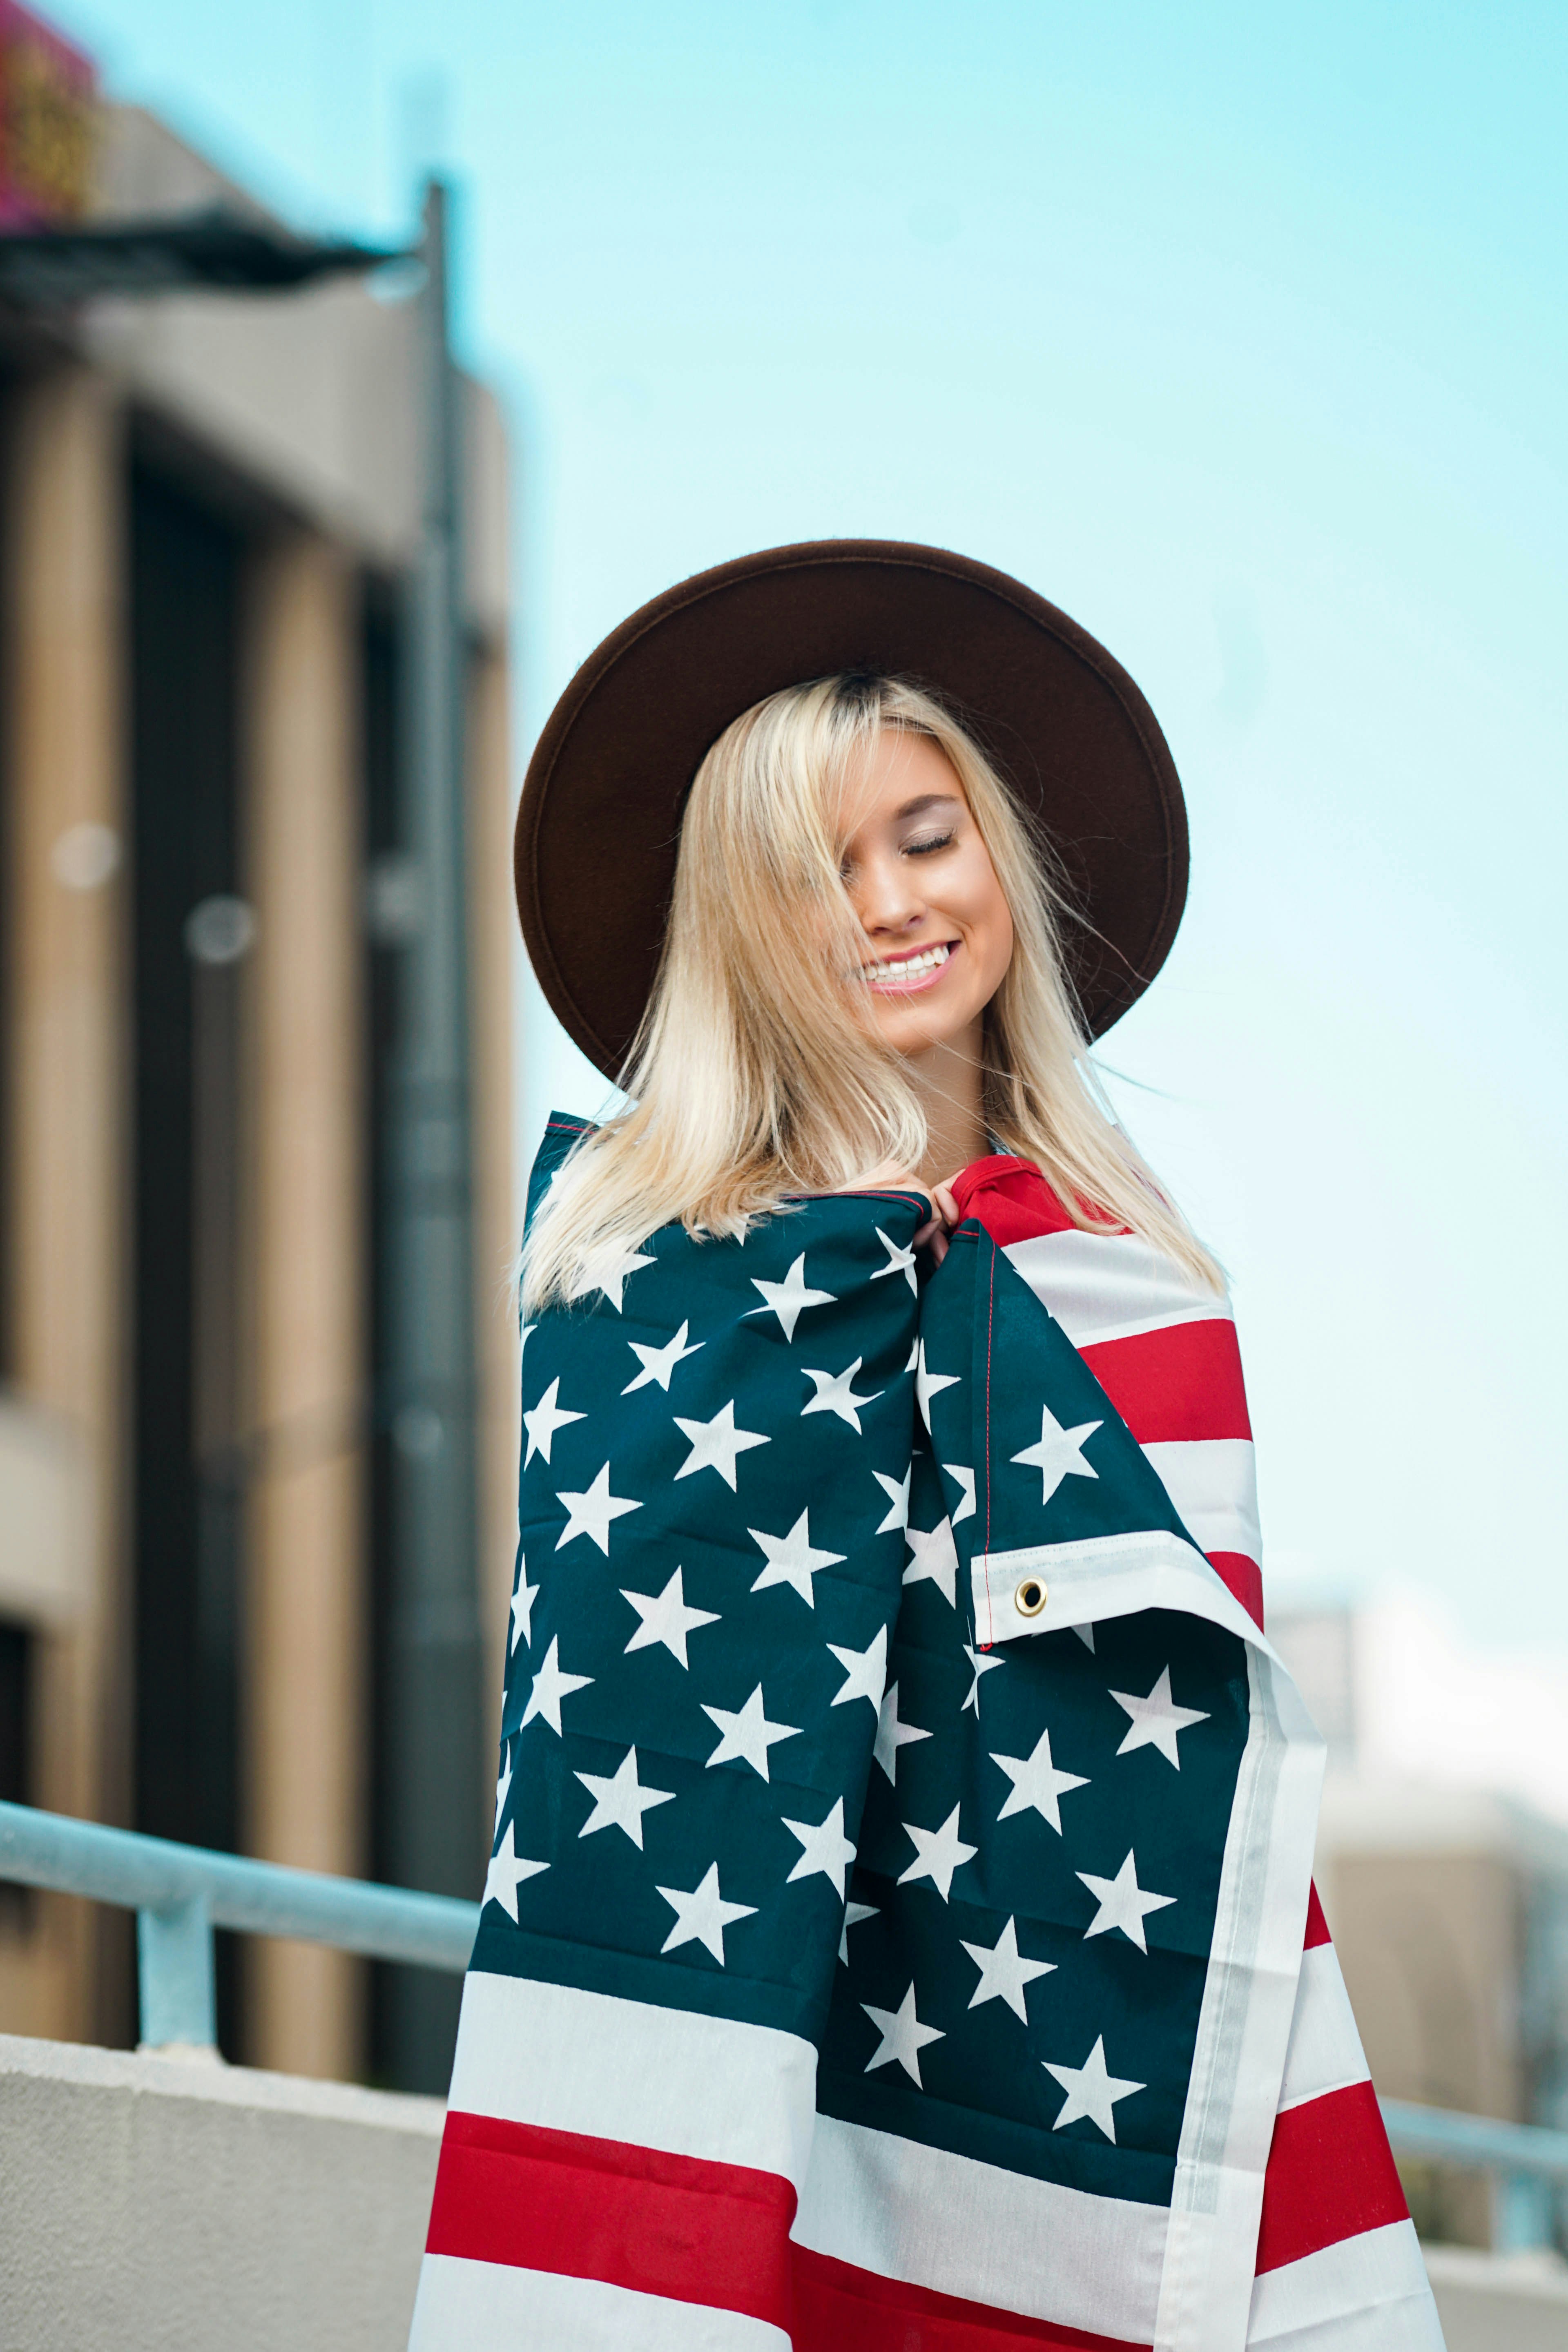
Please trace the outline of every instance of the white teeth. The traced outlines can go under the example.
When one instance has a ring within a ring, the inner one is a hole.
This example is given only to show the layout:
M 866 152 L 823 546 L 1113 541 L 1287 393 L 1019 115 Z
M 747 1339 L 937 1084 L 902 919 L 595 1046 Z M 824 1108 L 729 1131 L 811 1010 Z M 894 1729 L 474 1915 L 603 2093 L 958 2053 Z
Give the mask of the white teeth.
M 914 956 L 889 962 L 881 961 L 863 968 L 862 977 L 868 984 L 895 978 L 912 978 L 945 963 L 952 952 L 946 944 L 941 944 Z

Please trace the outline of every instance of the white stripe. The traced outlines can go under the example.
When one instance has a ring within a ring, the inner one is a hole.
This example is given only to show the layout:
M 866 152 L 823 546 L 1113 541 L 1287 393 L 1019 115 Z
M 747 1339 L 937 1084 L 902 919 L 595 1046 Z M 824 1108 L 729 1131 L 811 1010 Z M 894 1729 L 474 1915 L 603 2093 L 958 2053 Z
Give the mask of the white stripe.
M 445 2255 L 424 2256 L 407 2352 L 790 2352 L 790 2338 L 783 2330 L 748 2315 L 650 2294 L 595 2280 Z
M 1405 2221 L 1355 2236 L 1261 2275 L 1256 2284 L 1247 2342 L 1249 2347 L 1269 2346 L 1273 2352 L 1444 2352 L 1444 2340 L 1413 2223 Z
M 1279 2105 L 1281 2111 L 1367 2079 L 1369 2073 L 1334 1947 L 1327 1942 L 1309 1948 L 1303 1956 Z
M 1185 1321 L 1229 1318 L 1229 1303 L 1187 1279 L 1167 1256 L 1130 1235 L 1094 1235 L 1075 1230 L 1039 1236 L 1005 1246 L 1005 1255 L 1077 1347 Z
M 816 2053 L 811 2043 L 784 2032 L 523 1979 L 471 1971 L 467 1978 L 448 2105 L 454 2109 L 774 2173 L 800 2186 L 814 2123 Z
M 1261 1539 L 1257 1497 L 1255 1449 L 1251 1439 L 1215 1439 L 1154 1443 L 1142 1449 L 1161 1479 L 1182 1520 L 1202 1551 L 1241 1553 L 1255 1563 L 1262 1562 Z
M 1067 2326 L 1148 2344 L 1152 2335 L 1167 2226 L 1164 2209 L 1078 2191 L 834 2118 L 821 2116 L 793 2237 L 805 2246 L 881 2276 Z
M 1154 2339 L 1156 2352 L 1206 2352 L 1242 2342 L 1250 2303 L 1262 2193 L 1299 1981 L 1324 1757 L 1323 1746 L 1288 1674 L 1256 1632 L 1248 1636 L 1249 1728 L 1230 1811 L 1216 1910 L 1184 2117 L 1170 2218 L 1170 2245 Z
M 1260 1649 L 1284 1672 L 1277 1654 L 1201 1551 L 1172 1531 L 1148 1530 L 979 1554 L 972 1561 L 971 1577 L 978 1641 L 987 1643 L 1019 1637 L 1033 1637 L 1152 1609 L 1173 1610 L 1207 1619 Z M 1047 1586 L 1047 1605 L 1031 1618 L 1017 1605 L 1025 1585 L 1037 1581 Z

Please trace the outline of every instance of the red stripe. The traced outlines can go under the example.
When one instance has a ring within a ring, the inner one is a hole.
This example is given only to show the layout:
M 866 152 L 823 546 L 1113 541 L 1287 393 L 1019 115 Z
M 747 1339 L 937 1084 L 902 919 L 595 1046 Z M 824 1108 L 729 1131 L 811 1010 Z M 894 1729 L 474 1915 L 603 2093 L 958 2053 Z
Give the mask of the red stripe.
M 1034 1164 L 1010 1155 L 992 1155 L 960 1171 L 951 1187 L 961 1218 L 975 1216 L 1000 1247 L 1053 1231 L 1070 1230 L 1072 1222 Z
M 790 2331 L 789 2231 L 797 2201 L 792 2185 L 776 2175 L 472 2114 L 447 2114 L 426 2246 L 436 2253 L 595 2279 L 646 2294 L 743 2313 Z
M 1331 1941 L 1331 1934 L 1314 1882 L 1310 1886 L 1304 1948 L 1309 1949 Z
M 1408 2219 L 1408 2210 L 1372 2084 L 1363 2082 L 1330 2093 L 1278 2116 L 1266 2176 L 1256 2269 L 1259 2275 L 1346 2239 Z
M 1263 1585 L 1260 1569 L 1248 1556 L 1238 1553 L 1214 1551 L 1205 1555 L 1228 1590 L 1261 1629 L 1264 1622 Z
M 890 2280 L 815 2252 L 795 2248 L 795 2352 L 1147 2352 L 1147 2347 L 1023 2316 Z
M 1216 1315 L 1081 1347 L 1081 1354 L 1141 1444 L 1252 1437 L 1235 1324 L 1228 1315 Z

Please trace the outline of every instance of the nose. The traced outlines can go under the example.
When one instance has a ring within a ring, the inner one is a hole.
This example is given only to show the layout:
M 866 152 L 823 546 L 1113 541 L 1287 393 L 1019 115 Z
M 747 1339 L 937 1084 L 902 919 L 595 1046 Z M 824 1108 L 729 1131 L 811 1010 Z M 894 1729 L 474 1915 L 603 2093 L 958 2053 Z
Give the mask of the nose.
M 848 890 L 851 901 L 867 936 L 890 938 L 915 927 L 926 916 L 926 904 L 906 863 L 896 856 L 878 854 L 864 860 L 857 868 Z

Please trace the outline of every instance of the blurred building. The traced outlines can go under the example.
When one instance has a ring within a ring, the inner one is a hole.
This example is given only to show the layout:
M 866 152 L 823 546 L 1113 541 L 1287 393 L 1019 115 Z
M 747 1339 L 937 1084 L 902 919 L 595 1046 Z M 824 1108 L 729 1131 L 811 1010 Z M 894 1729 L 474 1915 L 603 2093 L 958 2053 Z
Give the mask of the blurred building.
M 1466 1659 L 1425 1613 L 1407 1603 L 1358 1612 L 1338 1607 L 1271 1611 L 1269 1628 L 1328 1743 L 1329 1759 L 1318 1842 L 1317 1879 L 1376 2087 L 1383 2095 L 1516 2121 L 1568 2127 L 1568 1824 L 1513 1788 L 1490 1718 L 1510 1705 L 1509 1669 Z M 1485 2182 L 1447 2168 L 1405 2166 L 1407 2191 L 1424 2237 L 1489 2244 L 1494 2222 Z M 1514 1675 L 1512 1710 L 1544 1749 L 1543 1765 L 1562 1774 L 1562 1725 L 1551 1722 L 1540 1691 L 1521 1685 Z
M 400 833 L 398 772 L 409 667 L 405 592 L 420 533 L 416 331 L 411 305 L 342 278 L 303 292 L 99 299 L 65 313 L 0 310 L 0 1795 L 326 1871 L 385 1874 L 387 1599 L 395 1453 L 440 1441 L 388 1391 L 387 1248 L 400 960 L 420 920 L 419 878 Z M 506 433 L 492 394 L 464 381 L 468 942 L 480 1618 L 500 1642 L 515 1537 L 514 1328 L 503 1294 L 511 1222 Z M 0 16 L 0 220 L 143 217 L 261 207 L 146 111 L 90 105 L 91 67 L 16 9 Z M 297 2072 L 409 2077 L 410 2065 L 379 2033 L 367 1971 L 339 1953 L 260 1942 L 219 1958 L 222 2028 L 230 2054 Z M 77 1903 L 0 1888 L 0 2030 L 112 2042 L 134 2038 L 130 1922 Z M 489 1822 L 477 1774 L 473 1822 L 454 1828 L 460 1875 Z

